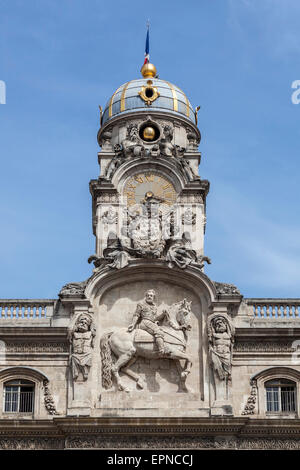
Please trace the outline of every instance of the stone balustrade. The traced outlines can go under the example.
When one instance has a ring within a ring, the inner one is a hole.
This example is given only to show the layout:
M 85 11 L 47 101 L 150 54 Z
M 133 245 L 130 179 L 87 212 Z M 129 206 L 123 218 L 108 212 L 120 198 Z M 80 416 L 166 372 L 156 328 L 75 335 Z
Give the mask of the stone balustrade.
M 300 320 L 300 298 L 295 299 L 291 298 L 290 299 L 276 298 L 249 298 L 245 300 L 248 306 L 253 309 L 253 315 L 255 319 L 267 319 L 276 320 L 281 319 L 296 320 Z
M 42 320 L 47 318 L 52 317 L 54 309 L 55 300 L 49 299 L 0 299 L 0 321 L 3 320 Z

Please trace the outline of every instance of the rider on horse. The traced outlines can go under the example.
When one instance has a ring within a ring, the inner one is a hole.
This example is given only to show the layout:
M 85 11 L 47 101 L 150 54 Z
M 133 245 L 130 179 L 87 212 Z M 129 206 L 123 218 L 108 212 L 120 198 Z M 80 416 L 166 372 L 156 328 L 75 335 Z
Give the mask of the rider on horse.
M 160 314 L 157 313 L 157 307 L 154 300 L 156 294 L 154 290 L 150 289 L 145 294 L 144 300 L 138 303 L 135 312 L 133 316 L 133 320 L 132 324 L 127 328 L 130 333 L 138 325 L 139 328 L 146 331 L 155 337 L 155 341 L 157 345 L 159 354 L 164 354 L 165 350 L 164 345 L 164 339 L 163 332 L 158 325 L 158 321 L 164 318 L 169 313 L 165 310 Z

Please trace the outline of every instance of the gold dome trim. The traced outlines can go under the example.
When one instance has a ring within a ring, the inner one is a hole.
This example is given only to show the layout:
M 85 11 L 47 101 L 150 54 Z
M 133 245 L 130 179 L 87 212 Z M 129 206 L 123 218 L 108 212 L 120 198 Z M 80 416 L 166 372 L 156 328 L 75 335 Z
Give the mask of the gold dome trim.
M 173 85 L 169 82 L 164 80 L 164 81 L 170 88 L 172 93 L 173 99 L 173 110 L 178 112 L 178 100 L 176 91 Z
M 190 115 L 190 110 L 189 101 L 186 95 L 183 91 L 184 90 L 180 89 L 178 86 L 176 87 L 180 90 L 184 97 L 186 102 L 186 114 L 188 118 Z
M 124 85 L 121 85 L 114 93 L 111 98 L 110 100 L 109 107 L 109 117 L 112 117 L 112 107 L 114 98 L 117 93 L 122 87 Z
M 157 99 L 160 95 L 156 87 L 153 86 L 151 81 L 149 80 L 147 83 L 147 85 L 142 85 L 141 89 L 138 93 L 139 95 L 147 105 L 151 105 L 151 103 Z M 150 89 L 152 92 L 152 96 L 148 97 L 147 98 L 146 91 L 148 89 Z M 150 81 L 151 83 L 151 84 L 149 83 Z
M 121 97 L 120 112 L 125 111 L 125 96 L 127 89 L 129 85 L 132 81 L 129 81 L 124 87 L 122 92 Z

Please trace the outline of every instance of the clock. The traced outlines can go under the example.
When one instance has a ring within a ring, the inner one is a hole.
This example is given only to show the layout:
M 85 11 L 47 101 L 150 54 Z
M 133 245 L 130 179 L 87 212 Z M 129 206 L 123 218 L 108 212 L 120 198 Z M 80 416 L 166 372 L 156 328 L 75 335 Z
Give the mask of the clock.
M 157 172 L 149 171 L 138 173 L 130 177 L 125 183 L 123 191 L 123 196 L 126 198 L 128 207 L 138 204 L 142 204 L 147 193 L 161 200 L 161 206 L 171 206 L 175 203 L 177 194 L 173 185 L 169 179 Z

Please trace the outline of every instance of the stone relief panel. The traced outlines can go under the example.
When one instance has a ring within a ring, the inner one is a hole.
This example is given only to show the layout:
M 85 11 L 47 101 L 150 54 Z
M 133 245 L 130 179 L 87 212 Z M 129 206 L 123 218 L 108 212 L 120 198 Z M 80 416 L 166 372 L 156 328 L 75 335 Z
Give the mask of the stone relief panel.
M 155 301 L 156 293 L 155 289 L 149 289 L 145 292 L 144 299 L 137 304 L 131 323 L 127 329 L 121 328 L 102 337 L 100 344 L 102 363 L 102 384 L 104 388 L 111 388 L 115 379 L 118 389 L 128 391 L 122 383 L 119 373 L 120 369 L 135 380 L 139 388 L 144 389 L 144 385 L 141 376 L 128 368 L 133 365 L 138 358 L 153 359 L 162 359 L 169 358 L 175 361 L 178 373 L 180 391 L 188 391 L 185 381 L 192 367 L 192 359 L 186 352 L 188 341 L 188 331 L 192 329 L 189 320 L 192 304 L 185 299 L 175 303 L 168 308 L 164 308 L 159 311 Z M 112 361 L 112 352 L 116 357 L 116 361 Z M 183 368 L 180 363 L 181 359 L 185 363 Z
M 202 342 L 202 319 L 200 302 L 193 292 L 183 287 L 162 281 L 149 281 L 132 282 L 122 286 L 110 289 L 101 300 L 101 305 L 93 308 L 98 311 L 99 337 L 99 354 L 101 361 L 99 376 L 102 400 L 106 393 L 113 395 L 120 391 L 126 396 L 133 399 L 133 392 L 135 402 L 150 394 L 159 394 L 158 401 L 165 400 L 166 404 L 171 401 L 170 393 L 192 394 L 198 401 L 201 395 L 203 375 Z M 152 400 L 152 407 L 159 404 Z

